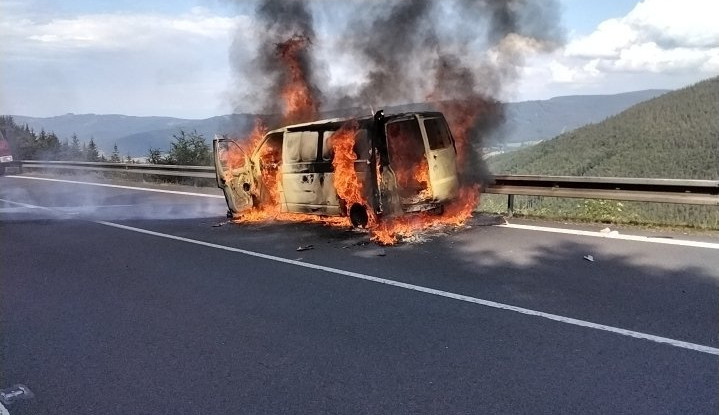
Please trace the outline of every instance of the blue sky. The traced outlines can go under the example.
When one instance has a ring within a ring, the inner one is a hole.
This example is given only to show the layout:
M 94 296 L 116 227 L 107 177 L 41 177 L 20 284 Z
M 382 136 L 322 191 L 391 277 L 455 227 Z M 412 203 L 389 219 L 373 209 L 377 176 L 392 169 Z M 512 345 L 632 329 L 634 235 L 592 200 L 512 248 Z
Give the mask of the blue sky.
M 250 60 L 252 39 L 251 4 L 243 1 L 197 0 L 54 1 L 48 0 L 1 0 L 0 8 L 0 114 L 50 116 L 68 113 L 118 113 L 130 115 L 158 115 L 188 118 L 202 118 L 229 113 L 234 110 L 253 111 L 252 102 L 236 104 L 236 91 L 243 87 L 243 80 L 233 76 L 229 61 L 229 50 L 234 38 L 240 40 L 240 48 Z M 614 93 L 653 88 L 677 88 L 719 74 L 719 25 L 714 21 L 719 13 L 719 2 L 715 0 L 560 0 L 567 39 L 564 46 L 548 53 L 530 52 L 518 67 L 518 77 L 511 87 L 502 91 L 500 98 L 512 101 L 548 98 L 561 95 Z M 347 80 L 348 68 L 327 49 L 332 84 L 339 85 Z M 331 38 L 333 34 L 321 26 L 317 29 L 320 37 Z

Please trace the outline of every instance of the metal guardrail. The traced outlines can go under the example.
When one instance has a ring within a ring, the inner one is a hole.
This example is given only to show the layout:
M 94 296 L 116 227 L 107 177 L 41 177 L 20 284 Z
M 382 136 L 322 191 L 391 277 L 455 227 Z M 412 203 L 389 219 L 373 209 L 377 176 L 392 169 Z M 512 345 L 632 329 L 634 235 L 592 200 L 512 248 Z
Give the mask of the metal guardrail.
M 598 199 L 666 203 L 719 206 L 719 181 L 715 180 L 657 179 L 641 178 L 596 177 L 574 176 L 499 175 L 497 175 L 494 179 L 494 183 L 482 190 L 487 193 L 508 195 L 508 210 L 512 212 L 514 196 L 519 195 L 544 196 L 552 197 Z
M 569 198 L 601 199 L 719 206 L 719 180 L 696 180 L 568 176 L 502 175 L 496 175 L 493 183 L 484 187 L 482 191 L 486 193 L 508 195 L 508 212 L 513 211 L 514 195 L 543 196 Z M 215 179 L 215 168 L 210 166 L 191 166 L 118 163 L 47 161 L 26 160 L 21 162 L 23 169 L 94 171 L 110 171 L 140 174 Z
M 117 172 L 136 174 L 157 175 L 178 177 L 201 178 L 206 178 L 215 179 L 215 167 L 207 166 L 160 165 L 150 164 L 126 163 L 98 162 L 51 161 L 27 160 L 21 161 L 23 170 L 65 170 L 84 171 Z

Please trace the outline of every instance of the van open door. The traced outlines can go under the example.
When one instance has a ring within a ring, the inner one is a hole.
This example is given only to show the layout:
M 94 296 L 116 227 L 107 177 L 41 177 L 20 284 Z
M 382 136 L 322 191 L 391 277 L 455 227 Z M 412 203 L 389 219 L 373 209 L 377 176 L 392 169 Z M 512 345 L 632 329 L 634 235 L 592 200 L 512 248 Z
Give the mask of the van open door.
M 252 208 L 253 206 L 253 198 L 251 192 L 254 182 L 249 155 L 241 148 L 235 140 L 215 136 L 213 143 L 214 158 L 217 182 L 218 186 L 223 190 L 229 211 L 228 217 L 237 215 Z
M 427 158 L 429 169 L 429 176 L 431 185 L 432 195 L 436 200 L 448 200 L 457 196 L 459 187 L 456 164 L 456 152 L 453 140 L 447 124 L 442 115 L 435 117 L 422 118 L 422 127 L 425 132 L 425 136 L 427 140 Z

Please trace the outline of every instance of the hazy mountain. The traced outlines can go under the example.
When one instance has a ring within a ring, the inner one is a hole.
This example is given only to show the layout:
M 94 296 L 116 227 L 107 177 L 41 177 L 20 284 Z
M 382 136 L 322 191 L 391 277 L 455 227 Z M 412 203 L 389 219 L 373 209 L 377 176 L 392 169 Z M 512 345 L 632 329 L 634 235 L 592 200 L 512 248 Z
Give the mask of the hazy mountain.
M 129 153 L 132 157 L 146 155 L 150 147 L 168 150 L 172 139 L 172 135 L 182 129 L 189 131 L 195 130 L 206 137 L 209 142 L 215 134 L 243 134 L 252 128 L 255 116 L 247 114 L 235 114 L 220 116 L 199 120 L 164 117 L 143 117 L 119 115 L 75 114 L 64 114 L 66 115 L 44 118 L 20 116 L 12 116 L 18 125 L 27 124 L 38 133 L 42 128 L 47 132 L 55 132 L 62 140 L 76 134 L 81 141 L 88 142 L 93 137 L 99 149 L 109 154 L 116 143 L 122 155 Z
M 704 179 L 719 179 L 719 84 L 719 76 L 636 105 L 599 123 L 588 125 L 532 147 L 489 158 L 491 170 L 496 173 L 523 174 L 548 174 L 582 176 L 605 176 Z
M 256 116 L 249 114 L 236 114 L 220 116 L 199 120 L 164 117 L 143 117 L 119 115 L 67 114 L 59 116 L 40 118 L 13 115 L 17 125 L 27 124 L 37 132 L 43 129 L 48 132 L 53 132 L 63 140 L 74 134 L 87 143 L 92 136 L 100 149 L 109 155 L 115 143 L 123 155 L 141 156 L 146 155 L 150 147 L 168 150 L 174 133 L 181 129 L 188 131 L 196 130 L 209 141 L 217 134 L 244 135 L 251 130 Z M 598 122 L 635 104 L 662 94 L 666 90 L 648 90 L 612 95 L 576 96 L 559 97 L 541 101 L 530 101 L 506 104 L 506 124 L 493 134 L 493 140 L 499 142 L 518 142 L 545 139 L 586 124 Z M 423 104 L 411 104 L 403 106 L 387 108 L 387 112 L 429 109 Z M 327 116 L 349 115 L 344 111 L 334 111 Z
M 546 100 L 527 101 L 507 104 L 505 110 L 507 122 L 491 136 L 491 140 L 498 143 L 511 143 L 549 139 L 563 133 L 591 123 L 597 123 L 636 104 L 666 93 L 669 90 L 646 90 L 610 95 L 582 95 L 557 97 Z

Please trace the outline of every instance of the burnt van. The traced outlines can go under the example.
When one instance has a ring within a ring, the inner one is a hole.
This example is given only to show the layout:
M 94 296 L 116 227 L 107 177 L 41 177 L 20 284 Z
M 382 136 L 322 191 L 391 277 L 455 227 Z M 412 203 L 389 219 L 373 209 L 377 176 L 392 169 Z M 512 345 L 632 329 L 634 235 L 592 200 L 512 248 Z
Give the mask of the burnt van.
M 456 145 L 444 116 L 438 112 L 419 112 L 385 115 L 380 111 L 373 116 L 355 119 L 330 119 L 282 127 L 268 132 L 256 147 L 247 153 L 239 142 L 232 139 L 215 137 L 213 147 L 218 186 L 224 191 L 229 211 L 227 216 L 238 217 L 247 210 L 267 204 L 277 204 L 280 212 L 304 213 L 331 216 L 349 216 L 355 226 L 366 225 L 370 210 L 379 218 L 413 212 L 442 209 L 445 204 L 457 197 L 459 186 L 456 164 Z M 338 196 L 333 165 L 333 136 L 349 124 L 353 125 L 354 143 L 354 172 L 361 185 L 364 203 L 354 203 L 350 206 Z

